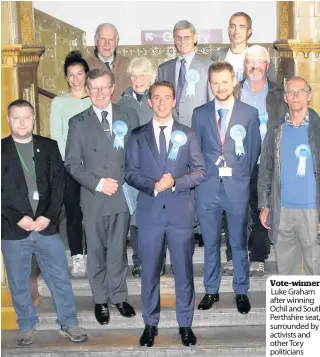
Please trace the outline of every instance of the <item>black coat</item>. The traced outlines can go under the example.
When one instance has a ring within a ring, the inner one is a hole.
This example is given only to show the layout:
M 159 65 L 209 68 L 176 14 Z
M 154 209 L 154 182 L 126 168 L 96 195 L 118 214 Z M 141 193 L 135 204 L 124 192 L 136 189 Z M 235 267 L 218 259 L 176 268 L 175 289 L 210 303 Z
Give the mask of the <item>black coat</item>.
M 59 216 L 63 200 L 64 190 L 64 167 L 58 147 L 57 142 L 48 138 L 43 137 L 33 134 L 34 156 L 37 185 L 39 196 L 39 200 L 36 214 L 34 215 L 29 201 L 28 190 L 22 166 L 19 159 L 14 142 L 12 137 L 10 136 L 1 140 L 1 172 L 2 176 L 1 185 L 1 228 L 1 239 L 14 240 L 19 240 L 27 237 L 31 233 L 19 227 L 17 224 L 24 216 L 29 216 L 35 220 L 38 216 L 43 216 L 51 220 L 47 228 L 40 232 L 42 235 L 52 235 L 56 233 L 59 221 Z

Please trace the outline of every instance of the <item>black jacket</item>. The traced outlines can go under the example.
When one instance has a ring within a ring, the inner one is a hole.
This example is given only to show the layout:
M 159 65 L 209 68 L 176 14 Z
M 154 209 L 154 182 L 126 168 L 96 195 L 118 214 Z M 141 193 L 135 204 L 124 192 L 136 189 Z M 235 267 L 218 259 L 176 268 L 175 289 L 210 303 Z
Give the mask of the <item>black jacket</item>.
M 31 233 L 20 228 L 17 224 L 25 215 L 35 219 L 41 215 L 51 220 L 48 227 L 39 233 L 46 235 L 52 235 L 56 233 L 59 221 L 59 216 L 63 200 L 64 188 L 64 167 L 58 147 L 57 142 L 48 138 L 43 137 L 33 134 L 34 156 L 36 174 L 37 186 L 39 194 L 39 201 L 36 213 L 34 216 L 29 200 L 28 190 L 23 171 L 16 149 L 12 136 L 10 136 L 1 140 L 1 172 L 2 176 L 1 185 L 1 239 L 12 240 L 19 240 L 27 237 Z

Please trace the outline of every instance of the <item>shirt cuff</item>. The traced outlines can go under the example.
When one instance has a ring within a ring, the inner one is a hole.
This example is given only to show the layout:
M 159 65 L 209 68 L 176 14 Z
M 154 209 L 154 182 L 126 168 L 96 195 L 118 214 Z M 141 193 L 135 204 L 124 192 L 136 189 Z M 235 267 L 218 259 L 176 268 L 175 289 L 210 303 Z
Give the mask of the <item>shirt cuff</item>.
M 99 185 L 97 185 L 95 190 L 99 192 L 102 192 L 103 182 L 104 184 L 104 178 L 101 178 L 98 184 Z

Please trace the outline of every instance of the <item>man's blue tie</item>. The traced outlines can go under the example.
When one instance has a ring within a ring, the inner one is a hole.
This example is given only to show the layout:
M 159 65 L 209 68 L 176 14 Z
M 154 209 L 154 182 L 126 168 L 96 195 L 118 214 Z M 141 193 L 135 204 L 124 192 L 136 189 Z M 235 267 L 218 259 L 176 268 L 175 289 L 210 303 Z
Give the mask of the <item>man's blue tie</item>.
M 229 110 L 221 108 L 221 109 L 218 110 L 219 120 L 220 135 L 221 141 L 223 141 L 225 137 L 227 129 L 226 120 L 227 114 Z
M 165 130 L 166 126 L 160 126 L 159 141 L 159 156 L 160 166 L 163 170 L 165 165 L 167 157 L 166 138 L 165 139 L 164 128 Z
M 183 89 L 185 82 L 186 69 L 185 65 L 186 61 L 185 59 L 181 59 L 180 61 L 181 63 L 178 80 L 177 84 L 176 95 L 176 108 L 179 109 L 180 100 L 182 95 Z

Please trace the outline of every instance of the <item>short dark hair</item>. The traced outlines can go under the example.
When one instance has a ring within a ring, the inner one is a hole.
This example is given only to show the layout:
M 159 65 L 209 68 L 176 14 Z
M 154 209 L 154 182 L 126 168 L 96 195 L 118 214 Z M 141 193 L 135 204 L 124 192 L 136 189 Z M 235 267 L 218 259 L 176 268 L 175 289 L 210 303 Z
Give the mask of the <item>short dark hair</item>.
M 66 56 L 64 64 L 64 73 L 66 77 L 67 75 L 67 73 L 68 67 L 76 65 L 82 65 L 84 69 L 85 73 L 89 72 L 89 67 L 87 63 L 82 57 L 81 53 L 78 51 L 72 51 Z
M 210 82 L 210 77 L 211 73 L 218 73 L 223 71 L 225 70 L 229 71 L 234 77 L 234 72 L 233 67 L 229 62 L 225 61 L 215 61 L 209 66 L 208 71 L 208 77 Z
M 247 21 L 248 25 L 248 28 L 251 29 L 252 27 L 252 21 L 251 17 L 247 14 L 243 12 L 238 12 L 234 13 L 231 17 L 230 16 L 229 23 L 230 26 L 230 22 L 233 17 L 245 17 Z
M 152 85 L 150 86 L 148 94 L 148 98 L 151 99 L 153 90 L 158 87 L 165 86 L 163 87 L 167 87 L 171 89 L 173 96 L 174 100 L 175 98 L 175 91 L 174 86 L 169 82 L 164 80 L 162 81 L 157 81 Z
M 96 68 L 89 71 L 86 76 L 86 84 L 88 87 L 88 80 L 91 79 L 96 79 L 104 76 L 108 76 L 110 79 L 110 80 L 112 87 L 115 83 L 115 78 L 112 72 L 111 72 L 106 69 L 98 68 Z
M 32 104 L 26 100 L 22 99 L 17 99 L 9 104 L 7 110 L 8 116 L 9 116 L 11 108 L 16 107 L 22 108 L 23 107 L 27 107 L 31 108 L 31 109 L 34 114 L 34 108 Z

